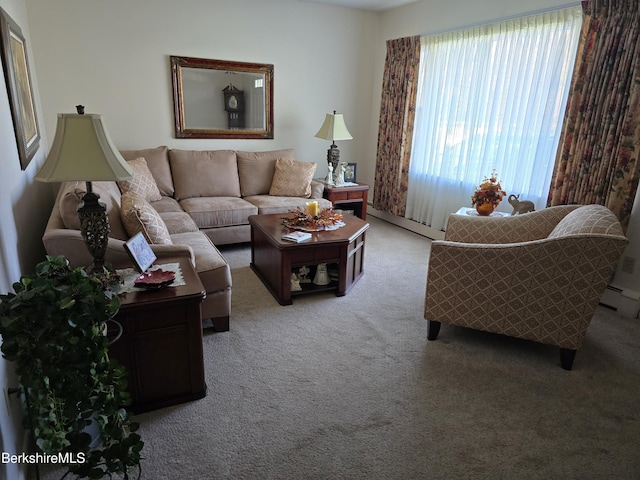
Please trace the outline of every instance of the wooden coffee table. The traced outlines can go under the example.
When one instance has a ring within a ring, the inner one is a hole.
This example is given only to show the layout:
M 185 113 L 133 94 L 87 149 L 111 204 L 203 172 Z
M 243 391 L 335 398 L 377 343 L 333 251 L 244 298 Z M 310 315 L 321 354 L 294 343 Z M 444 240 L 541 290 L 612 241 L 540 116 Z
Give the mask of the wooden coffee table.
M 333 231 L 312 232 L 312 238 L 300 243 L 282 240 L 282 235 L 291 231 L 281 223 L 286 214 L 270 214 L 249 216 L 251 228 L 251 267 L 276 299 L 282 305 L 290 305 L 294 296 L 324 291 L 335 291 L 336 296 L 345 296 L 364 273 L 364 256 L 365 234 L 370 224 L 352 215 L 344 214 L 345 226 Z M 297 273 L 300 267 L 307 266 L 310 270 L 309 278 L 313 279 L 317 265 L 326 263 L 330 271 L 337 272 L 337 278 L 332 278 L 331 283 L 327 285 L 316 285 L 312 283 L 301 283 L 302 291 L 291 291 L 291 272 Z

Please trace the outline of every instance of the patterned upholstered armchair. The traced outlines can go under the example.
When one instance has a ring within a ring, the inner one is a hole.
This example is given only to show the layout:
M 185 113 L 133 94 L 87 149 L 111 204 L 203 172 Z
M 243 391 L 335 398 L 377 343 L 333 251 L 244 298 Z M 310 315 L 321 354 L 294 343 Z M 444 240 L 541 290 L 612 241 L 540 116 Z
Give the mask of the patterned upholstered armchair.
M 428 268 L 424 315 L 428 323 L 428 340 L 437 340 L 441 322 L 535 341 L 560 347 L 561 368 L 571 370 L 576 352 L 581 347 L 590 321 L 628 241 L 617 218 L 608 208 L 598 205 L 552 207 L 513 217 L 483 217 L 460 215 L 450 215 L 444 240 L 432 242 Z

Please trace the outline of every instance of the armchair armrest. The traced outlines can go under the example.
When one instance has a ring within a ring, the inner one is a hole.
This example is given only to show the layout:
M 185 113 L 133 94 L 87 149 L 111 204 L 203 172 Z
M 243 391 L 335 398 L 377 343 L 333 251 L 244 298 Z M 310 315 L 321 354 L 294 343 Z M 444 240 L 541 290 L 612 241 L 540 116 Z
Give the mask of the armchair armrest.
M 549 208 L 521 215 L 505 217 L 484 217 L 453 214 L 449 216 L 445 234 L 445 240 L 457 242 L 473 242 L 485 244 L 501 244 L 522 242 L 542 239 L 547 237 L 555 227 L 559 221 L 572 211 L 579 207 L 579 205 L 563 205 Z

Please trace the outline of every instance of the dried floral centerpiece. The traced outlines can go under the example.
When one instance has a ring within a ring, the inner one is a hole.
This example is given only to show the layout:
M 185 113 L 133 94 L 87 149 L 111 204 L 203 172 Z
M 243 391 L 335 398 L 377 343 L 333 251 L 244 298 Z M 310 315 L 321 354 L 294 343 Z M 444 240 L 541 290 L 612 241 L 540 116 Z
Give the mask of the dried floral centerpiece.
M 333 208 L 326 208 L 319 211 L 317 215 L 313 216 L 299 208 L 293 210 L 289 210 L 289 215 L 283 219 L 283 224 L 289 228 L 310 231 L 334 230 L 344 225 L 342 214 L 335 212 Z
M 472 196 L 472 206 L 474 204 L 479 215 L 486 216 L 490 215 L 502 200 L 506 193 L 502 188 L 501 184 L 498 180 L 498 175 L 494 169 L 490 177 L 485 177 L 483 181 L 476 190 Z

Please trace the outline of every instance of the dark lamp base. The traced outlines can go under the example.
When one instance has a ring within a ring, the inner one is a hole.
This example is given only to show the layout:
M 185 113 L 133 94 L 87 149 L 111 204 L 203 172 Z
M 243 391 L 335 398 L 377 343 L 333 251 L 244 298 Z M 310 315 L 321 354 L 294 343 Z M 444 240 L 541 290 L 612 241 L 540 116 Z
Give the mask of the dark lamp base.
M 328 149 L 327 154 L 327 158 L 328 164 L 331 164 L 334 172 L 337 171 L 337 168 L 340 162 L 340 152 L 336 145 L 332 144 L 330 148 Z
M 90 182 L 87 182 L 87 192 L 83 197 L 83 201 L 78 208 L 78 212 L 80 223 L 80 230 L 86 246 L 93 258 L 93 263 L 86 269 L 90 272 L 102 272 L 104 268 L 110 269 L 108 264 L 105 263 L 105 257 L 110 229 L 108 219 L 106 213 L 106 205 L 99 201 L 99 195 L 92 192 Z

